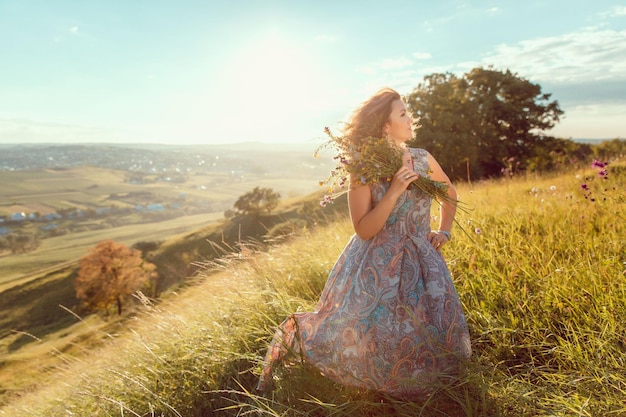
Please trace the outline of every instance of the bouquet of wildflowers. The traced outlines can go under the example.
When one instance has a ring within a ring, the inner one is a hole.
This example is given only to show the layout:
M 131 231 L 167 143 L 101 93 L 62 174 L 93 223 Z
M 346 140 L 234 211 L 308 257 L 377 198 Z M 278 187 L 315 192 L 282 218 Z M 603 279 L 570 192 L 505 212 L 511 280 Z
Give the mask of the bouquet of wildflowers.
M 348 191 L 350 178 L 365 185 L 372 185 L 382 180 L 391 181 L 396 172 L 402 165 L 403 150 L 393 145 L 385 138 L 366 138 L 357 144 L 353 143 L 348 137 L 334 135 L 327 126 L 324 131 L 330 139 L 320 146 L 315 153 L 316 158 L 321 149 L 332 148 L 338 152 L 334 157 L 338 164 L 330 173 L 329 177 L 325 180 L 320 182 L 320 186 L 329 185 L 329 194 L 325 195 L 320 204 L 325 206 L 339 196 Z M 421 175 L 412 182 L 410 187 L 416 187 L 430 196 L 441 201 L 449 201 L 447 184 L 433 180 L 427 176 Z

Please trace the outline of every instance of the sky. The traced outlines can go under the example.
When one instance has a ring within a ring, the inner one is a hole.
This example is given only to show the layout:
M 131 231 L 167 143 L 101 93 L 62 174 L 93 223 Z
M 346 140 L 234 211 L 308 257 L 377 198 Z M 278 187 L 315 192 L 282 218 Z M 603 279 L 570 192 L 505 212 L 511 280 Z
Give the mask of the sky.
M 561 138 L 626 138 L 626 0 L 502 0 L 486 1 L 450 0 L 425 1 L 409 0 L 224 1 L 211 0 L 0 0 L 0 143 L 121 143 L 218 144 L 241 142 L 300 143 L 322 139 L 324 126 L 338 127 L 353 109 L 381 87 L 392 87 L 402 94 L 409 94 L 428 74 L 449 72 L 459 76 L 477 67 L 508 70 L 540 86 L 566 112 L 559 123 L 548 133 Z

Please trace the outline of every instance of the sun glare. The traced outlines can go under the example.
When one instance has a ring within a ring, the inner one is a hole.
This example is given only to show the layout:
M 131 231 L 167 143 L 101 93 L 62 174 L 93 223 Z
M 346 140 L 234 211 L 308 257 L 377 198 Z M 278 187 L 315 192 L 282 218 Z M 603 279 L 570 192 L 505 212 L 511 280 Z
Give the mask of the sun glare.
M 287 118 L 298 117 L 299 105 L 298 101 L 311 95 L 315 83 L 312 71 L 312 64 L 309 57 L 305 56 L 302 50 L 278 35 L 272 35 L 255 42 L 248 47 L 238 51 L 236 63 L 229 77 L 231 81 L 233 105 L 245 113 L 246 123 L 255 125 L 257 129 L 264 130 L 278 128 L 285 123 Z
M 204 134 L 208 138 L 220 137 L 232 142 L 243 141 L 284 142 L 313 140 L 322 136 L 323 125 L 334 123 L 342 117 L 329 109 L 340 101 L 336 96 L 344 90 L 336 87 L 334 67 L 323 62 L 323 57 L 328 55 L 327 50 L 313 39 L 308 40 L 302 36 L 288 36 L 274 32 L 263 36 L 248 36 L 245 43 L 233 41 L 229 57 L 220 63 L 219 77 L 208 80 L 201 99 L 188 107 L 200 115 L 194 119 L 192 127 L 200 135 Z
M 245 61 L 242 65 L 241 72 L 243 89 L 249 92 L 256 92 L 262 94 L 281 91 L 293 87 L 298 87 L 302 80 L 302 75 L 305 70 L 302 58 L 296 49 L 279 38 L 272 37 L 256 45 L 247 52 Z

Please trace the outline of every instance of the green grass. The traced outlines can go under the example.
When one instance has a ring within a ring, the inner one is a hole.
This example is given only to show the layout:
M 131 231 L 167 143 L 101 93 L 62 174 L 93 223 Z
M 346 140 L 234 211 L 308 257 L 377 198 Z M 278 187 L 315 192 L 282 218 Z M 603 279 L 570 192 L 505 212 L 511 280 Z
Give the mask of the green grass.
M 329 226 L 301 230 L 290 241 L 262 252 L 248 246 L 239 254 L 226 257 L 204 273 L 195 285 L 154 305 L 147 302 L 143 312 L 109 334 L 111 340 L 85 353 L 78 337 L 75 348 L 61 354 L 46 340 L 39 341 L 41 349 L 49 348 L 52 356 L 59 358 L 40 385 L 30 386 L 30 393 L 16 391 L 11 402 L 0 409 L 0 416 L 203 416 L 208 415 L 331 416 L 626 416 L 626 320 L 626 237 L 625 170 L 616 164 L 608 182 L 598 180 L 593 172 L 573 172 L 551 177 L 530 177 L 458 186 L 460 196 L 471 210 L 457 217 L 466 234 L 455 228 L 453 241 L 443 249 L 468 318 L 474 352 L 463 378 L 455 384 L 443 386 L 425 403 L 406 403 L 369 392 L 336 386 L 306 367 L 293 367 L 278 373 L 273 394 L 268 399 L 253 394 L 262 356 L 276 325 L 294 310 L 313 310 L 328 273 L 353 230 L 345 214 Z M 580 185 L 588 182 L 597 201 L 585 200 Z

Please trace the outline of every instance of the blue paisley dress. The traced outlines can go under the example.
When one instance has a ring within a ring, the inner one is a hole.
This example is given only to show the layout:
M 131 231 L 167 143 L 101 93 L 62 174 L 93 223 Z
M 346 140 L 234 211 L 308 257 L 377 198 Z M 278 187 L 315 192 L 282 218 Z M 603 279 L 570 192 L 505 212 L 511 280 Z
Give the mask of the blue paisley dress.
M 369 241 L 353 235 L 331 271 L 315 311 L 293 314 L 280 325 L 268 350 L 258 387 L 263 392 L 272 376 L 272 369 L 290 355 L 301 358 L 332 380 L 345 385 L 369 389 L 406 399 L 419 398 L 429 394 L 438 384 L 458 375 L 462 362 L 468 359 L 471 352 L 469 334 L 461 304 L 444 259 L 426 239 L 430 226 L 431 197 L 411 186 L 398 200 L 384 227 Z M 426 150 L 410 148 L 415 171 L 422 175 L 428 175 L 428 161 Z M 379 202 L 389 187 L 388 181 L 371 187 L 373 205 Z

